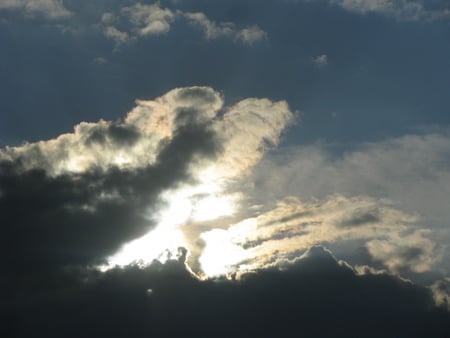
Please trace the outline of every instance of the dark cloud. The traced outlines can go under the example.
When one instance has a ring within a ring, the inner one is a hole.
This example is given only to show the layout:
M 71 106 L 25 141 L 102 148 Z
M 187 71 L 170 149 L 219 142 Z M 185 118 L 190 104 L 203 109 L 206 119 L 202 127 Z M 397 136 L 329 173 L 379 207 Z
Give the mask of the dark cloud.
M 152 215 L 160 202 L 158 198 L 161 192 L 191 178 L 188 168 L 195 156 L 213 157 L 218 148 L 214 132 L 206 125 L 186 124 L 175 132 L 172 139 L 161 145 L 155 164 L 143 168 L 127 169 L 111 166 L 106 171 L 94 168 L 82 173 L 63 174 L 58 176 L 51 176 L 41 169 L 22 170 L 21 157 L 14 161 L 4 161 L 0 163 L 0 223 L 2 235 L 0 241 L 0 253 L 4 257 L 2 287 L 18 294 L 29 288 L 41 288 L 55 275 L 58 280 L 62 270 L 79 266 L 85 266 L 99 263 L 119 249 L 121 245 L 146 233 L 153 225 Z M 114 126 L 95 131 L 97 140 L 107 140 L 111 138 L 117 143 L 131 142 L 136 135 L 128 129 Z
M 139 139 L 142 135 L 132 126 L 122 126 L 119 124 L 112 124 L 107 126 L 99 126 L 98 129 L 93 129 L 90 134 L 86 140 L 86 145 L 95 144 L 103 144 L 108 141 L 112 142 L 116 146 L 131 146 L 135 144 Z
M 239 280 L 219 280 L 199 281 L 185 269 L 183 252 L 178 260 L 170 260 L 165 264 L 155 263 L 144 269 L 131 266 L 124 269 L 115 269 L 103 274 L 98 272 L 66 273 L 73 278 L 44 293 L 34 296 L 33 301 L 20 299 L 10 303 L 9 321 L 4 329 L 9 337 L 115 337 L 119 336 L 138 337 L 288 337 L 296 336 L 305 337 L 449 337 L 450 315 L 446 310 L 435 306 L 430 290 L 386 274 L 372 274 L 358 275 L 346 265 L 338 263 L 328 251 L 316 246 L 293 264 L 285 266 L 282 270 L 275 268 L 245 275 Z

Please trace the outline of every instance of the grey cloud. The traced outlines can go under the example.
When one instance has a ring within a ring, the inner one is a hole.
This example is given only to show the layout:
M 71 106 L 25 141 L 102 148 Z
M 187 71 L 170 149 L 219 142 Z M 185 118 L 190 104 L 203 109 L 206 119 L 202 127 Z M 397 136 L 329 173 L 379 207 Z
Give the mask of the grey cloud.
M 27 289 L 21 298 L 12 298 L 8 295 L 8 310 L 2 302 L 0 309 L 8 320 L 1 325 L 3 335 L 13 336 L 77 337 L 81 336 L 111 337 L 123 333 L 130 337 L 178 337 L 183 336 L 214 337 L 290 337 L 300 334 L 306 337 L 361 337 L 361 331 L 367 337 L 387 337 L 392 336 L 408 338 L 430 336 L 435 338 L 448 337 L 450 316 L 446 309 L 435 305 L 431 290 L 384 273 L 370 273 L 358 274 L 347 264 L 337 262 L 331 252 L 321 247 L 313 247 L 293 263 L 280 268 L 273 268 L 246 274 L 235 280 L 224 279 L 199 281 L 185 268 L 183 255 L 177 260 L 170 260 L 165 264 L 155 263 L 143 269 L 132 266 L 99 274 L 92 271 L 66 271 L 50 286 L 46 284 L 39 294 Z
M 375 206 L 367 208 L 359 208 L 351 211 L 336 221 L 336 226 L 341 227 L 358 227 L 373 224 L 378 224 L 383 222 L 383 218 L 380 214 L 380 210 Z

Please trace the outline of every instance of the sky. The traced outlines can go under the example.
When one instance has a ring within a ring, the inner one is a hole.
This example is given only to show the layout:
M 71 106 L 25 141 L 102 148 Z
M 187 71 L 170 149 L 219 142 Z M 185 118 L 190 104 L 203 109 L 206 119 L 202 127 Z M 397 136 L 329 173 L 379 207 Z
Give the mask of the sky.
M 10 337 L 409 337 L 450 337 L 450 99 L 450 4 L 445 0 L 159 0 L 0 0 L 0 251 L 3 259 L 0 277 L 0 336 Z

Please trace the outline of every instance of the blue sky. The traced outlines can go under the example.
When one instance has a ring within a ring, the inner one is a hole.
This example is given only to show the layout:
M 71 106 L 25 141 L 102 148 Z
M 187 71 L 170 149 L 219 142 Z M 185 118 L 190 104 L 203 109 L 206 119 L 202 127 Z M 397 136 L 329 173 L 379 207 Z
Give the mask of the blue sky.
M 134 98 L 151 98 L 176 87 L 190 85 L 208 85 L 223 91 L 230 100 L 250 96 L 286 99 L 292 108 L 301 112 L 302 123 L 289 131 L 289 142 L 300 144 L 321 140 L 346 143 L 376 140 L 386 136 L 400 135 L 418 127 L 449 124 L 449 99 L 447 93 L 449 73 L 448 60 L 450 55 L 448 15 L 435 19 L 402 17 L 401 5 L 395 15 L 378 11 L 359 13 L 325 1 L 241 1 L 211 2 L 199 1 L 161 2 L 161 6 L 180 11 L 206 13 L 212 22 L 233 22 L 238 30 L 255 25 L 268 34 L 264 38 L 249 45 L 229 37 L 205 38 L 201 29 L 181 18 L 171 22 L 169 31 L 143 37 L 119 46 L 104 35 L 101 18 L 104 13 L 117 11 L 133 2 L 77 2 L 65 1 L 64 5 L 71 15 L 53 18 L 44 12 L 31 12 L 21 7 L 1 10 L 1 22 L 2 107 L 0 125 L 3 143 L 8 144 L 51 137 L 71 129 L 79 120 L 115 119 L 131 108 Z M 317 66 L 312 59 L 326 54 L 326 63 Z M 447 8 L 443 1 L 437 8 L 443 11 Z
M 7 260 L 2 288 L 13 290 L 7 301 L 15 307 L 10 335 L 23 326 L 48 337 L 59 335 L 37 321 L 17 318 L 41 305 L 65 330 L 70 328 L 52 306 L 58 304 L 72 309 L 93 304 L 84 295 L 110 285 L 112 302 L 123 303 L 121 292 L 152 297 L 168 290 L 196 293 L 205 308 L 189 308 L 199 318 L 208 317 L 208 293 L 226 307 L 236 305 L 214 291 L 234 292 L 238 301 L 258 290 L 290 279 L 300 286 L 279 295 L 288 300 L 314 293 L 317 317 L 302 309 L 309 323 L 318 323 L 324 303 L 320 284 L 326 275 L 331 298 L 347 294 L 349 300 L 368 294 L 367 316 L 379 320 L 374 336 L 424 337 L 445 337 L 450 299 L 450 128 L 450 3 L 443 0 L 167 0 L 155 1 L 115 0 L 0 0 L 0 223 L 4 235 L 0 242 L 0 253 Z M 140 298 L 135 301 L 150 318 L 159 318 L 160 312 Z M 339 301 L 343 316 L 357 317 L 353 301 Z M 164 297 L 154 300 L 178 309 L 185 305 Z M 397 327 L 405 306 L 412 309 L 408 321 Z M 178 327 L 196 326 L 195 318 L 186 323 L 181 310 Z M 148 335 L 146 320 L 138 322 L 138 331 Z M 108 316 L 111 310 L 101 302 L 97 310 Z M 280 300 L 269 298 L 267 308 L 275 308 Z M 23 288 L 22 280 L 30 280 L 31 288 Z M 22 301 L 42 295 L 36 303 Z M 241 327 L 244 331 L 253 327 L 250 321 Z M 383 308 L 391 320 L 383 321 Z M 303 281 L 313 270 L 311 282 Z

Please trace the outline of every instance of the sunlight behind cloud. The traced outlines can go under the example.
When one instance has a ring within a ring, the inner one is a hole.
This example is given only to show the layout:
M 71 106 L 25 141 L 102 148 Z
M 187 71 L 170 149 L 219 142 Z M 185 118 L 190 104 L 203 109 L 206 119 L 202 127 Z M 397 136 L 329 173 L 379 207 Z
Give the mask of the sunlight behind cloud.
M 120 251 L 108 259 L 108 264 L 101 269 L 106 270 L 115 266 L 124 266 L 135 263 L 144 266 L 149 264 L 154 260 L 158 260 L 163 263 L 169 257 L 174 256 L 180 247 L 188 247 L 183 235 L 182 227 L 192 222 L 199 222 L 217 219 L 221 217 L 230 216 L 234 213 L 237 207 L 238 195 L 231 195 L 221 194 L 222 189 L 218 184 L 212 183 L 203 183 L 196 186 L 188 186 L 182 187 L 176 190 L 167 191 L 162 195 L 162 199 L 166 207 L 155 216 L 157 223 L 156 228 L 144 236 L 124 245 Z
M 199 259 L 203 272 L 209 277 L 224 275 L 231 272 L 235 272 L 237 268 L 236 264 L 250 257 L 249 254 L 245 249 L 238 245 L 233 243 L 232 236 L 227 230 L 219 229 L 214 229 L 204 233 L 200 237 L 205 243 L 206 245 L 200 258 Z

